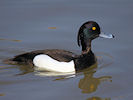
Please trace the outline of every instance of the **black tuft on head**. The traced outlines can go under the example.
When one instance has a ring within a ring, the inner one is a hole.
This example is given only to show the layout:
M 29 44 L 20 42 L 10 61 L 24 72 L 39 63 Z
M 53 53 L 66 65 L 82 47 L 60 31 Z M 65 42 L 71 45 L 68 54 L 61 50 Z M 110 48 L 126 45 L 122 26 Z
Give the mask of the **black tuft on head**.
M 87 21 L 89 22 L 85 22 L 80 28 L 78 33 L 77 40 L 79 46 L 82 45 L 82 49 L 86 48 L 86 44 L 87 40 L 91 40 L 90 41 L 94 39 L 99 36 L 100 32 L 101 32 L 100 29 L 99 25 L 94 21 Z

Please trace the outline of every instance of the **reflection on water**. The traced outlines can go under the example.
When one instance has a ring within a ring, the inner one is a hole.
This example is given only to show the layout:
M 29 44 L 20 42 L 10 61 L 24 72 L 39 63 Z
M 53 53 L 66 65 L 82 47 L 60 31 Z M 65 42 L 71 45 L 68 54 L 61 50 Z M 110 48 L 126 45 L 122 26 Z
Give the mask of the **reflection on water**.
M 0 96 L 5 96 L 5 94 L 4 93 L 0 93 Z
M 0 38 L 0 40 L 10 41 L 17 42 L 21 42 L 21 40 L 11 39 Z
M 96 91 L 101 82 L 106 81 L 112 78 L 111 76 L 104 76 L 96 78 L 93 76 L 96 71 L 97 70 L 93 70 L 97 68 L 97 64 L 95 64 L 89 68 L 84 72 L 83 71 L 84 75 L 84 78 L 82 79 L 80 79 L 79 83 L 79 87 L 82 91 L 82 93 L 92 93 Z
M 87 99 L 88 100 L 111 100 L 111 98 L 104 98 L 96 97 L 92 97 Z
M 27 74 L 33 72 L 34 72 L 34 70 L 32 66 L 28 66 L 20 65 L 19 68 L 19 70 L 22 72 L 16 75 L 22 75 Z
M 99 78 L 94 77 L 94 75 L 98 69 L 98 66 L 96 62 L 95 64 L 84 70 L 76 74 L 72 73 L 65 73 L 67 74 L 62 73 L 50 72 L 46 72 L 42 71 L 41 73 L 41 71 L 36 73 L 35 75 L 44 76 L 42 77 L 47 76 L 58 76 L 58 77 L 59 78 L 55 77 L 56 79 L 53 81 L 57 81 L 64 80 L 77 76 L 82 75 L 85 76 L 81 79 L 80 80 L 78 84 L 78 89 L 79 87 L 82 91 L 80 92 L 84 94 L 89 94 L 95 92 L 98 88 L 98 87 L 100 84 L 101 83 L 105 81 L 113 82 L 111 80 L 112 77 L 110 76 L 105 76 L 97 77 Z M 109 98 L 103 98 L 95 96 L 95 97 L 88 98 L 87 100 L 112 100 Z M 63 76 L 59 76 L 61 75 L 63 75 Z M 64 76 L 65 74 L 67 76 Z M 105 66 L 104 64 L 103 66 Z M 101 67 L 102 69 L 102 66 Z
M 59 80 L 63 78 L 64 79 L 65 78 L 75 77 L 75 72 L 71 72 L 65 73 L 56 72 L 44 71 L 39 71 L 35 72 L 35 75 L 43 77 L 46 76 L 54 76 L 58 77 L 56 76 L 62 77 L 57 79 L 55 80 Z M 64 75 L 64 78 L 63 77 Z
M 105 76 L 97 77 L 99 78 L 94 77 L 94 73 L 96 72 L 97 67 L 97 63 L 95 64 L 91 66 L 89 66 L 91 67 L 87 69 L 82 73 L 84 74 L 84 78 L 80 79 L 79 84 L 78 88 L 79 87 L 82 91 L 80 91 L 84 94 L 89 94 L 95 92 L 98 88 L 98 87 L 100 84 L 101 83 L 104 81 L 110 81 L 111 83 L 111 78 L 113 77 L 109 76 Z M 112 100 L 109 98 L 103 98 L 105 99 L 98 97 L 93 97 L 86 99 L 89 100 Z

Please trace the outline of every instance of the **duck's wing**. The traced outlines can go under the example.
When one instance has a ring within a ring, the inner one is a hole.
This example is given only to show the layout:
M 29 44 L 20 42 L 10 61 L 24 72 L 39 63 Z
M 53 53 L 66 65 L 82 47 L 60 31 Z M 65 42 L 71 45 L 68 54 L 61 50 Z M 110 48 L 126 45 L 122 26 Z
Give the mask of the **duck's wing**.
M 62 62 L 68 62 L 74 59 L 77 55 L 76 54 L 69 51 L 64 50 L 52 49 L 47 49 L 45 50 L 39 50 L 30 52 L 15 56 L 15 57 L 11 59 L 5 60 L 5 63 L 14 64 L 28 64 L 33 65 L 33 61 L 34 57 L 38 55 L 43 54 L 47 55 L 56 60 Z

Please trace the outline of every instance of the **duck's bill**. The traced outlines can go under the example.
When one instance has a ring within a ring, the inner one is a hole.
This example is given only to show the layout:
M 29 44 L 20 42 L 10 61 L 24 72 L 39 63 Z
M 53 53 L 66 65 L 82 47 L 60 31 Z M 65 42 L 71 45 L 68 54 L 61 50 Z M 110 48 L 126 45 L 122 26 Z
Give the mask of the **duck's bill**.
M 108 38 L 114 38 L 114 35 L 110 34 L 108 34 L 101 32 L 99 35 L 99 37 Z

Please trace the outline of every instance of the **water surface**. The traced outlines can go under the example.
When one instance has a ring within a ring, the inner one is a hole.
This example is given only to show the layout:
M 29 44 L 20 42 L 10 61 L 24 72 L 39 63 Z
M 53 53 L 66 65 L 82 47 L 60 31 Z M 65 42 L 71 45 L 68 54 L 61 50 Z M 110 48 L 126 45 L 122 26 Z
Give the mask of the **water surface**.
M 54 100 L 52 99 L 61 100 L 127 100 L 131 100 L 133 96 L 133 91 L 132 87 L 133 81 L 132 77 L 133 73 L 132 72 L 133 68 L 132 66 L 133 52 L 132 25 L 133 11 L 132 13 L 133 5 L 133 0 L 99 0 L 101 1 L 93 0 L 44 0 L 1 0 L 0 3 L 0 100 L 25 100 L 23 99 L 32 100 Z M 101 27 L 103 32 L 113 33 L 116 37 L 113 39 L 104 39 L 100 38 L 93 41 L 93 45 L 92 49 L 98 58 L 98 63 L 91 68 L 83 72 L 79 73 L 75 76 L 68 77 L 60 76 L 47 76 L 41 75 L 37 72 L 32 69 L 25 66 L 21 66 L 5 64 L 1 61 L 8 58 L 12 58 L 15 55 L 34 50 L 51 48 L 63 49 L 71 51 L 80 54 L 81 49 L 77 45 L 76 39 L 78 30 L 81 24 L 89 20 L 93 20 L 99 23 Z

